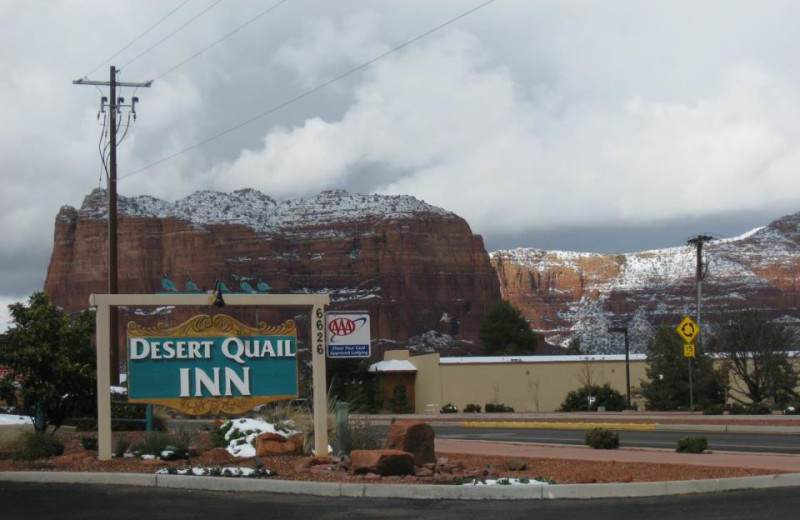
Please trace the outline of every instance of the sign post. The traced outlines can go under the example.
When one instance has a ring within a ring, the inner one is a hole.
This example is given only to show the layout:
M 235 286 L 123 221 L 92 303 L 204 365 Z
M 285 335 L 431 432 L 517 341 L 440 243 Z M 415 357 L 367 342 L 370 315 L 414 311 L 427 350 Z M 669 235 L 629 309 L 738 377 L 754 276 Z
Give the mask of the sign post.
M 690 412 L 693 413 L 694 409 L 692 371 L 692 359 L 696 357 L 695 347 L 693 343 L 695 339 L 700 333 L 700 328 L 691 317 L 686 315 L 676 329 L 677 334 L 684 340 L 684 355 L 687 359 L 689 375 L 690 403 Z

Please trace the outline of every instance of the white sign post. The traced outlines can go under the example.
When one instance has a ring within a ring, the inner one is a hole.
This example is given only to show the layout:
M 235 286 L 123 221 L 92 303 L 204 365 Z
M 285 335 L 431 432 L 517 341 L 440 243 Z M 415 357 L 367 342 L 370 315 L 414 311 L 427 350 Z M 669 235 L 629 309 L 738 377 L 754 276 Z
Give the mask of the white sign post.
M 325 314 L 325 327 L 327 351 L 327 358 L 370 358 L 371 352 L 370 317 L 366 312 L 351 312 L 329 312 Z

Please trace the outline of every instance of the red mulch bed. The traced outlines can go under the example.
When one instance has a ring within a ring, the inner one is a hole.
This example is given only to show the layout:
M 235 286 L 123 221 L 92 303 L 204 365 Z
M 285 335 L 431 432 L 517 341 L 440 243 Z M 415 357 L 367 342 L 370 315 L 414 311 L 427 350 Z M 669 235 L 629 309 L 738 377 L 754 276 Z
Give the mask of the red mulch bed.
M 519 477 L 543 477 L 559 483 L 585 483 L 636 482 L 722 478 L 774 474 L 774 471 L 745 468 L 735 468 L 636 463 L 606 462 L 529 458 L 510 458 L 491 456 L 448 454 L 441 459 L 432 477 L 379 477 L 375 475 L 351 475 L 339 465 L 329 461 L 325 466 L 332 469 L 327 471 L 321 467 L 313 471 L 298 469 L 310 457 L 298 455 L 279 455 L 261 458 L 265 467 L 276 472 L 279 479 L 349 482 L 373 481 L 377 482 L 430 483 L 445 484 L 476 478 Z M 11 461 L 11 445 L 0 446 L 0 471 L 68 471 L 152 473 L 162 468 L 187 468 L 187 461 L 168 462 L 135 458 L 116 458 L 109 461 L 98 461 L 94 451 L 87 451 L 81 446 L 80 438 L 93 435 L 89 433 L 60 432 L 56 435 L 65 445 L 64 456 L 32 462 Z M 196 432 L 195 443 L 199 456 L 192 460 L 192 466 L 206 466 L 203 453 L 211 449 L 208 432 Z M 254 459 L 238 459 L 220 466 L 254 467 Z M 124 435 L 134 443 L 142 438 L 143 432 L 114 432 L 114 439 Z M 526 466 L 524 470 L 518 469 L 522 464 Z

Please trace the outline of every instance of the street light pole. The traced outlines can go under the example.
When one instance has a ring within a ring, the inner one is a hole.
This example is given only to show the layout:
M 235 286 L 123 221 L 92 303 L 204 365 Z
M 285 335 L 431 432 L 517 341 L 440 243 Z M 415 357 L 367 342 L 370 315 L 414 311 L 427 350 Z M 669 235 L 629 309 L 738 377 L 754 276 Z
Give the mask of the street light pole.
M 630 410 L 631 406 L 631 398 L 630 375 L 629 352 L 629 334 L 628 327 L 627 326 L 623 327 L 610 327 L 608 332 L 620 332 L 624 333 L 625 347 L 626 382 L 626 390 L 627 406 Z

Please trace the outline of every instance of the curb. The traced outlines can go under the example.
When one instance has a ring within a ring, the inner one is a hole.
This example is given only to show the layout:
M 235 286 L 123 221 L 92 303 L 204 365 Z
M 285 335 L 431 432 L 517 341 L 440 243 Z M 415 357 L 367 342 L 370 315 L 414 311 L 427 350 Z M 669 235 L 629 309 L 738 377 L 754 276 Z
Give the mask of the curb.
M 623 431 L 653 431 L 657 429 L 657 425 L 653 423 L 612 423 L 590 422 L 571 422 L 567 423 L 551 422 L 539 422 L 495 421 L 467 421 L 458 423 L 463 428 L 524 429 L 565 430 L 586 430 L 596 428 L 605 428 Z
M 586 430 L 594 428 L 604 428 L 621 431 L 668 431 L 691 432 L 740 433 L 761 434 L 777 434 L 800 435 L 800 427 L 794 426 L 768 426 L 725 424 L 695 424 L 629 423 L 577 422 L 543 422 L 521 421 L 459 421 L 458 425 L 464 428 L 509 429 L 569 430 Z
M 532 486 L 476 486 L 336 483 L 169 475 L 109 473 L 54 472 L 0 472 L 0 482 L 87 484 L 120 485 L 174 489 L 228 492 L 260 492 L 335 497 L 394 498 L 440 500 L 577 499 L 648 497 L 787 487 L 800 487 L 800 473 L 720 479 L 636 483 L 626 484 L 564 484 Z

